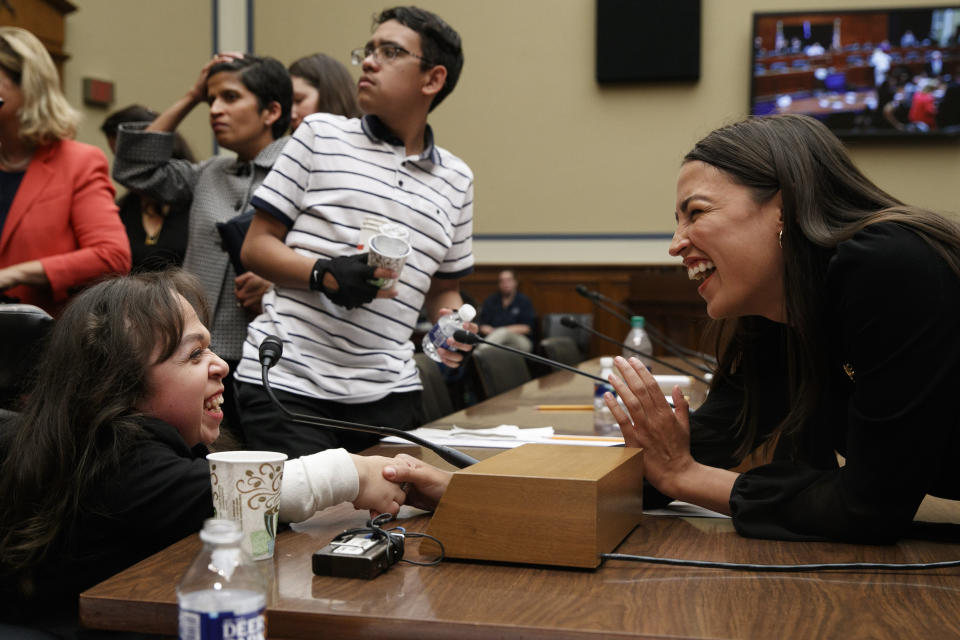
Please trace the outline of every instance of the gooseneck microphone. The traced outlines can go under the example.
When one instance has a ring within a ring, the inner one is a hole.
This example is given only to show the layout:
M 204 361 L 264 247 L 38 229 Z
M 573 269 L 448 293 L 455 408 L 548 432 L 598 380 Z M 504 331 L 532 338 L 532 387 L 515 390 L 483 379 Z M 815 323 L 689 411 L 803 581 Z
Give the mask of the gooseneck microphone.
M 262 379 L 264 387 L 271 400 L 282 413 L 296 423 L 335 429 L 396 436 L 431 450 L 444 460 L 461 469 L 475 464 L 477 460 L 457 450 L 431 442 L 413 434 L 399 429 L 369 425 L 294 413 L 283 406 L 272 390 L 268 378 L 268 371 L 279 361 L 283 351 L 283 343 L 277 336 L 269 335 L 262 342 L 259 348 L 259 358 L 262 368 Z
M 602 383 L 609 386 L 609 381 L 601 377 L 593 375 L 577 368 L 565 364 L 560 362 L 498 343 L 486 340 L 474 333 L 462 329 L 454 332 L 453 338 L 457 341 L 466 344 L 474 345 L 479 343 L 489 345 L 493 347 L 514 353 L 526 359 L 534 361 L 555 368 L 565 370 Z M 668 403 L 673 407 L 673 400 L 669 396 L 665 396 Z
M 579 295 L 597 302 L 603 302 L 618 308 L 629 316 L 635 315 L 630 307 L 620 302 L 602 294 L 597 291 L 588 289 L 586 286 L 581 284 L 576 286 L 576 290 Z M 627 320 L 629 324 L 629 318 Z
M 717 362 L 716 358 L 704 353 L 687 348 L 671 340 L 649 323 L 645 323 L 645 328 L 652 341 L 660 345 L 690 365 L 706 373 L 712 373 L 711 369 L 702 367 L 688 361 L 684 356 L 689 356 L 702 360 L 711 366 L 716 366 Z M 583 285 L 577 285 L 576 290 L 578 294 L 590 300 L 596 305 L 629 325 L 631 320 L 622 314 L 610 308 L 606 303 L 612 304 L 624 310 L 631 316 L 635 314 L 625 305 L 596 291 L 589 290 Z
M 604 296 L 598 292 L 590 290 L 585 285 L 577 285 L 576 290 L 579 295 L 590 300 L 596 305 L 622 321 L 626 324 L 630 326 L 630 318 L 607 305 L 604 300 L 609 300 L 611 303 L 616 304 L 620 307 L 626 310 L 628 314 L 632 315 L 631 311 L 623 305 Z
M 651 354 L 642 352 L 628 345 L 584 325 L 571 316 L 563 316 L 560 320 L 562 326 L 573 329 L 581 329 L 606 341 L 631 351 L 663 366 L 672 370 L 691 377 L 699 381 L 709 385 L 708 381 L 697 375 L 666 362 L 656 357 Z
M 453 335 L 454 340 L 466 344 L 474 345 L 479 343 L 488 345 L 517 354 L 524 358 L 552 367 L 569 371 L 605 384 L 609 384 L 608 380 L 585 372 L 575 367 L 505 345 L 499 343 L 488 341 L 476 334 L 459 328 Z

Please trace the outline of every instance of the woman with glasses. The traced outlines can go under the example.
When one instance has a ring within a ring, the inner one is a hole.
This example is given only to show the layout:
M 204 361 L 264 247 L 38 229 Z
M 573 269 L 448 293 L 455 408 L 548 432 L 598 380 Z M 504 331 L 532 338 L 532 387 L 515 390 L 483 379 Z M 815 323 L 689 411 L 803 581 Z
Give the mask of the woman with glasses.
M 285 356 L 271 372 L 282 402 L 298 413 L 409 429 L 421 425 L 421 387 L 410 339 L 422 308 L 432 320 L 462 305 L 458 283 L 473 267 L 472 240 L 473 176 L 469 166 L 437 142 L 427 114 L 454 89 L 464 61 L 459 35 L 436 15 L 416 8 L 401 7 L 381 12 L 367 46 L 351 54 L 362 70 L 356 89 L 363 118 L 351 119 L 316 113 L 304 121 L 251 201 L 257 210 L 244 244 L 242 259 L 276 284 L 264 297 L 264 313 L 252 321 L 237 374 L 243 431 L 249 445 L 293 454 L 340 445 L 356 452 L 376 443 L 377 437 L 297 425 L 278 412 L 263 388 L 256 348 L 267 334 L 282 338 Z M 401 274 L 366 265 L 366 233 L 386 223 L 407 231 L 412 250 Z M 448 364 L 458 366 L 468 345 L 456 345 L 459 351 L 441 349 Z M 381 290 L 369 281 L 379 277 L 398 278 L 395 285 Z

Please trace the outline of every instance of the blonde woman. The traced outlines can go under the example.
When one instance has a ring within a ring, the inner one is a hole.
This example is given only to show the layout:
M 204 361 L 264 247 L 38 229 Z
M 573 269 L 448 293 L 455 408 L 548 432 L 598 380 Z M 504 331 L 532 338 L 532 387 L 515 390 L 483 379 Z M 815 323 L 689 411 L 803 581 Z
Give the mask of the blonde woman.
M 129 272 L 131 261 L 130 245 L 117 213 L 106 157 L 98 148 L 73 141 L 79 114 L 65 100 L 53 61 L 38 39 L 28 31 L 13 27 L 0 27 L 0 154 L 0 291 L 6 299 L 34 304 L 56 315 L 72 293 L 105 274 Z

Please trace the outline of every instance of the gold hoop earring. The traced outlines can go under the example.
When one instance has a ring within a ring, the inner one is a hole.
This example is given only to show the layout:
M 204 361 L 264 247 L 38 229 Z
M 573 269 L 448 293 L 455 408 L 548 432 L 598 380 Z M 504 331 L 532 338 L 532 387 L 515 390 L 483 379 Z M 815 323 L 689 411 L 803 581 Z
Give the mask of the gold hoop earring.
M 782 227 L 779 231 L 778 236 L 778 244 L 781 249 L 782 249 L 782 239 L 783 231 Z

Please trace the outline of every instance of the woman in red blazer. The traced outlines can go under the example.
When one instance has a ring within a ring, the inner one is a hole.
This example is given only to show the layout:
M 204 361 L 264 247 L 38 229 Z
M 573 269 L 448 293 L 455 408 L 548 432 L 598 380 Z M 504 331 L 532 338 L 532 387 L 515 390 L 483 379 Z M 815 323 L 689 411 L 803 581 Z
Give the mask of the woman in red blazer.
M 0 291 L 6 298 L 39 306 L 55 316 L 72 292 L 106 274 L 129 272 L 131 261 L 130 245 L 118 215 L 105 155 L 95 147 L 72 141 L 79 115 L 67 102 L 61 91 L 58 75 L 49 55 L 37 38 L 27 31 L 13 27 L 0 27 L 0 115 Z

